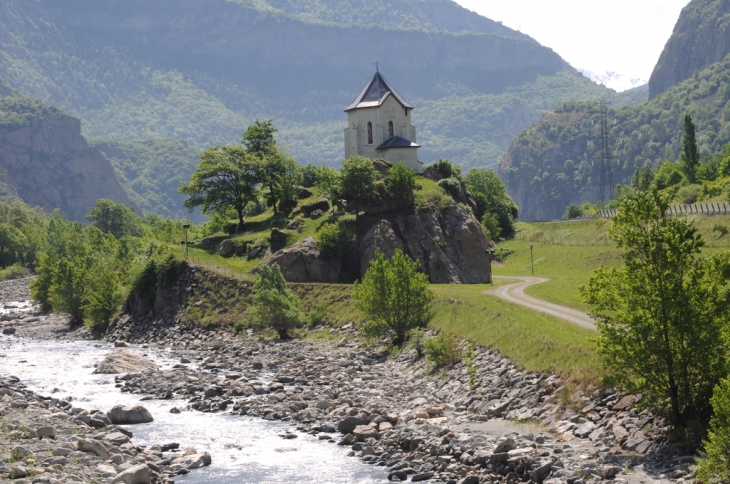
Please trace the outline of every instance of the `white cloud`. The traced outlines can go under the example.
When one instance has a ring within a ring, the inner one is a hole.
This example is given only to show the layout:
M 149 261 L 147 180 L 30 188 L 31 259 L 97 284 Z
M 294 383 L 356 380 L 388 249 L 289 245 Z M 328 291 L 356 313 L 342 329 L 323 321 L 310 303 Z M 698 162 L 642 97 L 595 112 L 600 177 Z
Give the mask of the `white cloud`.
M 553 49 L 574 67 L 597 73 L 615 72 L 628 79 L 643 79 L 648 80 L 663 48 L 672 31 L 682 9 L 690 0 L 454 0 L 459 4 L 484 16 L 527 34 L 542 44 Z

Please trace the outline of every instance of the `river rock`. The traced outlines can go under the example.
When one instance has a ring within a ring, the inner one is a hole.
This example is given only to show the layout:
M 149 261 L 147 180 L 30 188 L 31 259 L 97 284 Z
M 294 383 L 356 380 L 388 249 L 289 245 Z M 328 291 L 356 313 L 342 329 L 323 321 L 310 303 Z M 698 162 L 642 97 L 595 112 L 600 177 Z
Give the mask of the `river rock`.
M 342 434 L 349 434 L 353 433 L 358 426 L 367 424 L 367 419 L 363 416 L 348 416 L 339 422 L 337 428 L 338 432 Z
M 82 439 L 77 442 L 77 447 L 80 451 L 93 453 L 104 460 L 108 460 L 111 456 L 108 448 L 102 443 L 96 440 L 90 439 Z
M 16 328 L 12 327 L 7 327 L 2 330 L 2 334 L 7 335 L 14 335 L 16 332 Z
M 182 456 L 173 460 L 172 465 L 173 469 L 180 468 L 191 470 L 211 465 L 212 460 L 210 454 L 206 451 L 201 453 L 195 453 Z
M 119 347 L 115 349 L 102 360 L 97 366 L 94 373 L 103 374 L 108 374 L 131 373 L 158 367 L 154 362 L 126 348 Z
M 130 406 L 126 407 L 121 405 L 117 405 L 110 410 L 107 414 L 112 424 L 118 425 L 135 424 L 148 423 L 154 420 L 149 411 L 144 407 L 140 405 Z
M 233 254 L 235 250 L 235 246 L 234 242 L 230 239 L 225 239 L 221 244 L 218 250 L 218 254 L 223 257 L 229 257 Z
M 152 480 L 150 469 L 145 465 L 139 465 L 128 469 L 118 474 L 111 482 L 111 484 L 123 483 L 126 484 L 151 484 Z

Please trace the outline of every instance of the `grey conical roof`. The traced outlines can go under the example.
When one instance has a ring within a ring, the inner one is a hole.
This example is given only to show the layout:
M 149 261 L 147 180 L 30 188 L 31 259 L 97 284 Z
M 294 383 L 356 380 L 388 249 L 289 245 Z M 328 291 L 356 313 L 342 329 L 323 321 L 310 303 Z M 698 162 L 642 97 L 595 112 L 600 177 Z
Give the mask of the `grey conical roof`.
M 373 107 L 381 105 L 388 95 L 393 95 L 403 107 L 413 109 L 413 106 L 408 103 L 390 84 L 377 70 L 375 74 L 351 105 L 344 110 L 348 111 L 360 108 Z

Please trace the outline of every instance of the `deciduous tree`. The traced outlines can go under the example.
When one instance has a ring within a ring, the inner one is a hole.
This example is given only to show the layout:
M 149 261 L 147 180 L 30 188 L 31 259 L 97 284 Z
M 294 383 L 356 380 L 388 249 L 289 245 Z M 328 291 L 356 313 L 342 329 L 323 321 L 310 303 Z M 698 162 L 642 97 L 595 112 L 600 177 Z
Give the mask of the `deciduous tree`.
M 413 329 L 426 326 L 430 316 L 430 305 L 434 296 L 429 287 L 428 275 L 419 272 L 419 263 L 398 249 L 390 260 L 386 260 L 382 252 L 378 249 L 361 283 L 356 284 L 354 294 L 358 308 L 368 317 L 369 321 L 364 329 L 366 333 L 375 336 L 390 336 L 394 344 L 401 346 L 409 332 Z
M 257 185 L 259 181 L 259 167 L 260 159 L 239 146 L 220 146 L 209 148 L 200 154 L 200 162 L 197 166 L 189 182 L 181 185 L 179 191 L 188 197 L 183 205 L 191 211 L 197 206 L 201 206 L 203 213 L 212 213 L 225 210 L 231 207 L 237 212 L 240 231 L 244 224 L 244 210 L 247 204 L 257 199 Z
M 711 414 L 710 399 L 713 389 L 728 372 L 728 353 L 723 341 L 723 331 L 730 316 L 730 299 L 727 286 L 730 275 L 730 257 L 727 253 L 706 257 L 698 256 L 704 241 L 689 219 L 667 217 L 668 199 L 655 191 L 639 192 L 633 197 L 623 201 L 609 233 L 623 251 L 624 268 L 599 268 L 581 290 L 585 300 L 592 305 L 599 332 L 598 350 L 617 382 L 629 391 L 644 394 L 641 404 L 680 428 L 686 426 L 692 421 L 707 422 Z
M 253 306 L 250 313 L 250 317 L 255 324 L 270 327 L 275 330 L 281 339 L 288 339 L 290 330 L 302 325 L 304 319 L 300 307 L 299 298 L 287 288 L 286 282 L 278 264 L 267 265 L 263 264 L 254 286 Z

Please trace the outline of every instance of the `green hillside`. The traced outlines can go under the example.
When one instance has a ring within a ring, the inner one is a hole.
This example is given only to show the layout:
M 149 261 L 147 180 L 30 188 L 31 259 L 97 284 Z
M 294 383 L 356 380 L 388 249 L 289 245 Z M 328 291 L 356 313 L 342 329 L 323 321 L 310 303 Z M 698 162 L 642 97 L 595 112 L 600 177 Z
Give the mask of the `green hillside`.
M 500 171 L 508 190 L 520 208 L 523 220 L 547 220 L 562 217 L 567 204 L 597 200 L 600 171 L 599 155 L 601 148 L 599 106 L 594 103 L 565 103 L 558 106 L 521 134 L 511 145 L 501 164 Z M 689 113 L 695 122 L 700 150 L 706 154 L 718 152 L 730 139 L 730 59 L 726 59 L 702 71 L 696 71 L 693 76 L 650 101 L 637 106 L 624 106 L 609 110 L 611 129 L 611 145 L 615 158 L 612 169 L 614 183 L 628 184 L 636 168 L 648 163 L 655 168 L 662 160 L 677 161 L 681 149 L 684 114 Z
M 416 108 L 414 115 L 423 149 L 422 160 L 428 164 L 444 156 L 464 166 L 496 166 L 513 138 L 555 104 L 566 100 L 615 99 L 617 103 L 634 102 L 582 77 L 555 53 L 526 36 L 466 10 L 449 0 L 425 0 L 402 3 L 322 0 L 315 1 L 264 0 L 158 0 L 141 9 L 139 2 L 97 2 L 89 0 L 0 1 L 0 76 L 19 89 L 82 118 L 85 136 L 123 141 L 144 141 L 155 138 L 179 138 L 196 148 L 239 141 L 242 130 L 254 120 L 272 118 L 280 129 L 278 140 L 299 162 L 339 164 L 343 158 L 342 135 L 345 118 L 343 111 L 373 73 L 375 60 L 380 60 L 383 73 Z M 362 39 L 367 37 L 370 53 L 363 49 Z

